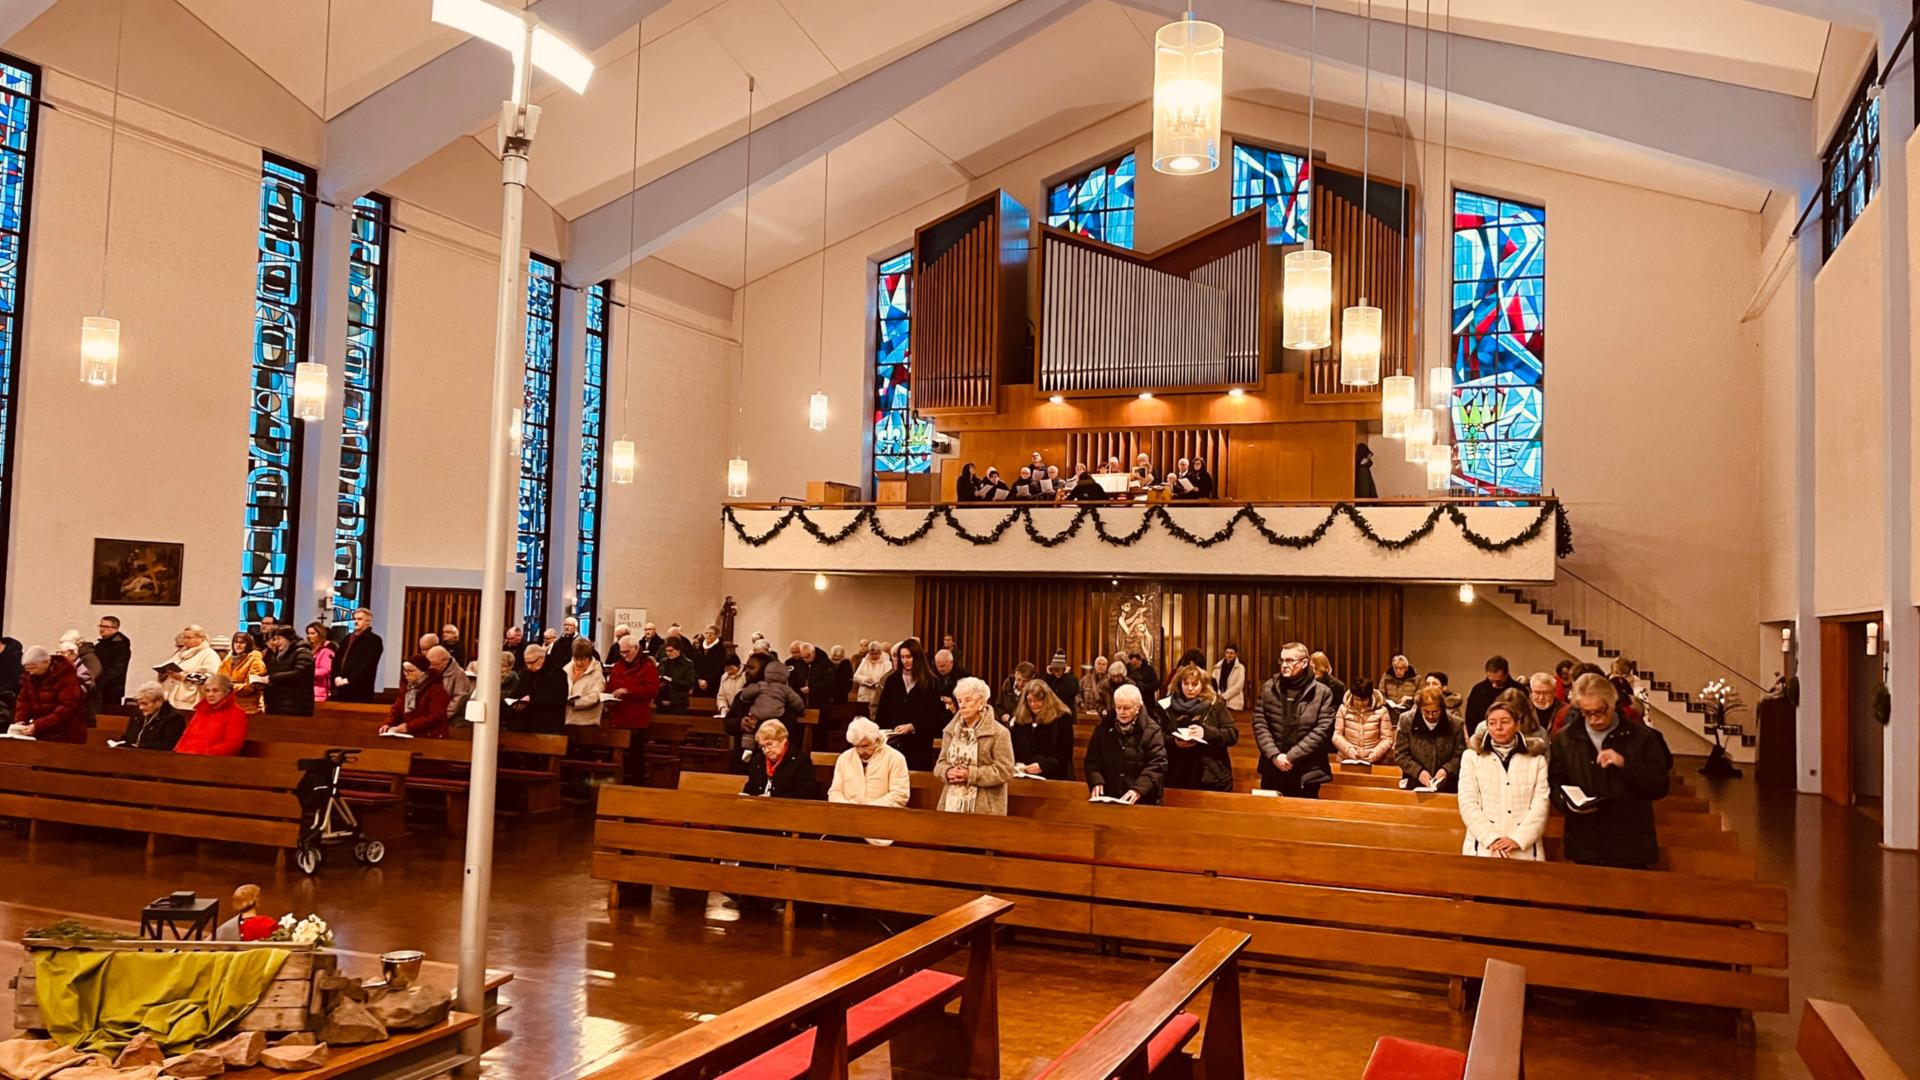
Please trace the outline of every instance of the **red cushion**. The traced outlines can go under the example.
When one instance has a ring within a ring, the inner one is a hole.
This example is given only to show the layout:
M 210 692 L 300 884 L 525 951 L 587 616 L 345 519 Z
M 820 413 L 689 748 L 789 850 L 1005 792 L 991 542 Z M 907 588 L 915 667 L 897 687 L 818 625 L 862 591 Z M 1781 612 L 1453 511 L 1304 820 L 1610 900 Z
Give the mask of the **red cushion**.
M 1361 1080 L 1461 1080 L 1465 1072 L 1466 1055 L 1460 1051 L 1392 1037 L 1382 1037 L 1377 1040 Z
M 963 984 L 963 977 L 923 969 L 851 1007 L 848 1014 L 848 1044 L 857 1045 L 885 1027 L 949 995 Z M 798 1080 L 806 1076 L 812 1060 L 815 1031 L 811 1029 L 721 1075 L 720 1080 L 772 1080 L 777 1077 Z
M 1180 1012 L 1149 1040 L 1147 1053 L 1149 1073 L 1156 1070 L 1173 1054 L 1179 1051 L 1199 1029 L 1199 1019 L 1190 1013 Z M 1069 1056 L 1098 1033 L 1125 1009 L 1128 1003 L 1124 1001 L 1085 1033 L 1063 1054 L 1034 1077 L 1033 1080 L 1043 1080 L 1057 1070 L 1059 1061 Z

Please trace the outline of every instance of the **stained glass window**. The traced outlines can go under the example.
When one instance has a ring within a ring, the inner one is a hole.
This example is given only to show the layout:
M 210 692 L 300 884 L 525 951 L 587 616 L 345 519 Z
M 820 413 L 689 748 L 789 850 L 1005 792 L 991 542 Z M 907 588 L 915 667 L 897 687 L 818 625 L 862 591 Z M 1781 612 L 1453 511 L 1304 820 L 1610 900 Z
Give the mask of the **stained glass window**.
M 347 348 L 345 353 L 340 467 L 334 539 L 332 622 L 347 623 L 356 608 L 371 604 L 370 582 L 374 551 L 375 500 L 381 415 L 391 203 L 384 195 L 372 194 L 358 198 L 353 205 L 348 257 Z
M 602 516 L 603 483 L 602 466 L 606 450 L 605 435 L 609 310 L 612 282 L 608 279 L 586 289 L 586 323 L 580 451 L 580 504 L 578 514 L 578 551 L 574 612 L 585 634 L 592 635 L 599 592 L 600 568 L 598 553 Z
M 1270 242 L 1284 244 L 1303 243 L 1307 236 L 1311 211 L 1310 170 L 1305 156 L 1237 142 L 1233 149 L 1233 166 L 1231 211 L 1235 216 L 1256 206 L 1266 206 Z
M 1454 192 L 1452 342 L 1455 387 L 1452 405 L 1452 428 L 1458 453 L 1453 486 L 1467 492 L 1522 495 L 1541 494 L 1544 387 L 1544 328 L 1545 208 L 1465 191 Z
M 1049 189 L 1047 224 L 1122 247 L 1133 248 L 1135 195 L 1135 155 L 1131 151 L 1119 159 L 1094 168 L 1082 175 L 1066 179 Z
M 548 582 L 553 464 L 553 401 L 558 323 L 559 264 L 534 253 L 528 261 L 524 394 L 521 424 L 521 454 L 517 523 L 516 566 L 523 579 L 523 627 L 531 637 L 544 628 Z
M 875 331 L 875 403 L 873 415 L 873 457 L 875 474 L 909 474 L 930 472 L 934 427 L 932 421 L 917 416 L 912 410 L 910 335 L 912 311 L 911 281 L 912 253 L 908 251 L 880 263 L 877 275 L 877 313 Z
M 0 562 L 5 559 L 8 546 L 20 364 L 21 321 L 24 307 L 25 265 L 30 218 L 34 153 L 37 140 L 39 68 L 0 54 Z M 0 601 L 4 593 L 4 574 L 0 574 Z
M 1876 70 L 1870 66 L 1843 118 L 1824 157 L 1823 214 L 1824 256 L 1831 256 L 1848 230 L 1863 212 L 1880 183 L 1881 171 L 1880 146 L 1880 97 L 1867 93 L 1876 76 Z
M 292 414 L 295 365 L 306 359 L 310 307 L 315 174 L 312 169 L 272 154 L 263 155 L 259 224 L 242 576 L 239 616 L 241 626 L 253 625 L 266 616 L 287 622 L 295 610 L 293 592 L 298 533 L 301 465 L 300 428 Z

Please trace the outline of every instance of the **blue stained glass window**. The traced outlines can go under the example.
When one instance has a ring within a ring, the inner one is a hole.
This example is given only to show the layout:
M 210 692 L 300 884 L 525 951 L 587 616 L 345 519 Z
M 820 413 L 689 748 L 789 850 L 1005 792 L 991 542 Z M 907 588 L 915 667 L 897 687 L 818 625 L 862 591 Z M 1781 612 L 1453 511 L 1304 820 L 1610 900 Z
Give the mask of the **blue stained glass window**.
M 1870 67 L 1839 125 L 1824 157 L 1823 222 L 1824 256 L 1830 256 L 1866 207 L 1879 186 L 1881 175 L 1880 126 L 1880 97 L 1867 92 L 1877 75 L 1877 67 Z
M 1135 174 L 1135 155 L 1130 152 L 1120 158 L 1058 183 L 1049 190 L 1046 224 L 1128 249 L 1134 246 Z
M 357 199 L 353 205 L 348 264 L 347 341 L 344 370 L 341 453 L 334 536 L 332 622 L 348 622 L 355 608 L 370 605 L 370 579 L 374 553 L 375 494 L 378 468 L 385 336 L 385 315 L 390 247 L 390 202 L 384 195 L 372 194 Z
M 1270 242 L 1281 244 L 1303 243 L 1309 234 L 1311 208 L 1311 170 L 1304 156 L 1236 142 L 1233 149 L 1233 166 L 1231 211 L 1235 216 L 1256 206 L 1265 206 Z
M 4 560 L 8 551 L 13 457 L 20 376 L 20 324 L 23 313 L 25 253 L 31 214 L 33 159 L 37 135 L 39 68 L 0 53 L 0 560 Z M 5 575 L 0 572 L 0 605 L 4 602 Z
M 532 636 L 544 628 L 548 587 L 551 491 L 553 472 L 554 393 L 558 316 L 559 264 L 534 253 L 527 266 L 527 313 L 516 553 L 516 566 L 523 579 L 523 627 Z
M 246 627 L 268 616 L 287 622 L 295 610 L 292 593 L 298 538 L 301 463 L 300 428 L 292 413 L 295 365 L 305 360 L 310 309 L 315 173 L 311 168 L 265 153 L 262 165 L 245 512 L 239 620 Z
M 578 563 L 576 576 L 574 612 L 585 634 L 592 635 L 599 594 L 600 566 L 598 555 L 602 517 L 603 485 L 602 464 L 607 449 L 605 439 L 609 310 L 612 282 L 608 279 L 586 289 L 586 323 L 580 455 L 580 503 L 578 517 Z
M 1452 427 L 1458 454 L 1453 483 L 1457 489 L 1474 493 L 1532 495 L 1543 492 L 1542 466 L 1545 356 L 1544 293 L 1546 223 L 1544 208 L 1466 191 L 1454 192 L 1452 346 L 1455 388 L 1452 405 Z
M 932 421 L 917 416 L 912 410 L 910 336 L 912 312 L 912 253 L 908 251 L 880 263 L 876 280 L 877 290 L 875 400 L 873 415 L 873 457 L 875 474 L 909 474 L 930 472 L 934 427 Z

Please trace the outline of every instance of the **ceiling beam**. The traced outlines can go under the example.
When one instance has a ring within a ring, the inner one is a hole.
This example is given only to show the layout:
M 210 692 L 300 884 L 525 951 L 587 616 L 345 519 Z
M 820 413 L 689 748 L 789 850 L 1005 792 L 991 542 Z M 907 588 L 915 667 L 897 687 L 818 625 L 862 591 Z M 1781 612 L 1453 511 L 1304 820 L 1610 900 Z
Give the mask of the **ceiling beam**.
M 1637 66 L 1455 34 L 1451 35 L 1452 91 L 1456 95 L 1565 128 L 1587 132 L 1777 186 L 1798 188 L 1807 167 L 1806 148 L 1812 145 L 1810 104 L 1799 97 Z M 1312 39 L 1311 12 L 1305 4 L 1270 0 L 1208 0 L 1207 19 L 1224 27 L 1228 37 L 1306 56 Z M 1322 9 L 1318 24 L 1319 59 L 1356 71 L 1371 70 L 1376 78 L 1399 80 L 1403 54 L 1400 26 L 1377 20 L 1373 28 L 1371 64 L 1367 55 L 1367 19 Z M 1118 0 L 1121 4 L 1173 20 L 1185 12 L 1186 0 Z M 1417 72 L 1429 41 L 1427 32 L 1412 26 L 1408 67 Z M 1435 30 L 1430 42 L 1436 68 L 1440 65 L 1449 34 Z
M 511 81 L 511 62 L 504 49 L 470 38 L 366 98 L 328 122 L 326 144 L 329 151 L 319 178 L 322 197 L 342 203 L 379 187 L 462 136 L 481 128 L 499 108 Z M 541 0 L 529 6 L 555 31 L 589 53 L 600 49 L 664 6 L 667 0 Z
M 1087 0 L 1017 0 L 753 131 L 752 184 L 757 189 L 775 183 L 889 118 L 1083 5 Z M 739 197 L 746 183 L 747 140 L 744 135 L 575 219 L 569 228 L 570 253 L 564 278 L 571 282 L 596 281 L 613 276 L 724 210 Z
M 1882 10 L 1886 5 L 1879 0 L 1753 0 L 1758 4 L 1862 29 L 1878 30 L 1883 16 Z
M 55 4 L 58 0 L 9 0 L 5 3 L 0 3 L 0 44 L 4 44 L 24 30 Z

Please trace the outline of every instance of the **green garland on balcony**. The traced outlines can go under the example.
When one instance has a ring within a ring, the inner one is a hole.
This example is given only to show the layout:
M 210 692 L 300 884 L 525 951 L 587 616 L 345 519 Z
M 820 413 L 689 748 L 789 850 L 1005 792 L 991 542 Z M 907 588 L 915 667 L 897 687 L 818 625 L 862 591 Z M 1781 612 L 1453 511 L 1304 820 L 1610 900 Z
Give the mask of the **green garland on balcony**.
M 789 507 L 765 532 L 750 535 L 731 506 L 723 507 L 722 518 L 741 542 L 756 548 L 770 543 L 796 521 L 815 541 L 831 547 L 845 541 L 863 528 L 892 547 L 905 547 L 922 539 L 942 520 L 956 536 L 977 547 L 997 543 L 1018 523 L 1031 542 L 1050 549 L 1073 539 L 1089 520 L 1099 541 L 1113 547 L 1130 547 L 1142 540 L 1156 523 L 1177 539 L 1204 551 L 1231 539 L 1244 521 L 1272 546 L 1303 549 L 1319 543 L 1339 518 L 1346 517 L 1371 544 L 1388 551 L 1409 548 L 1431 534 L 1443 518 L 1449 519 L 1471 545 L 1484 552 L 1500 553 L 1532 542 L 1554 521 L 1557 554 L 1562 558 L 1572 553 L 1572 529 L 1559 503 L 1545 504 L 1529 527 L 1505 541 L 1489 538 L 1470 528 L 1465 511 L 1456 504 L 1433 505 L 1421 524 L 1402 538 L 1379 535 L 1357 506 L 1345 502 L 1334 504 L 1315 528 L 1302 535 L 1278 534 L 1252 505 L 1241 506 L 1221 528 L 1204 536 L 1186 529 L 1162 503 L 1146 507 L 1132 531 L 1116 533 L 1109 530 L 1102 511 L 1122 508 L 1080 504 L 1065 528 L 1048 536 L 1034 522 L 1031 505 L 1013 506 L 986 532 L 975 532 L 963 526 L 950 505 L 931 508 L 916 528 L 902 535 L 889 534 L 882 525 L 877 507 L 864 507 L 839 528 L 829 532 L 811 519 L 805 507 Z

